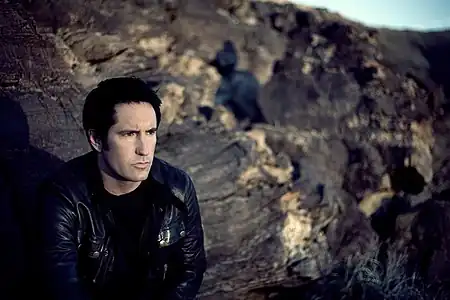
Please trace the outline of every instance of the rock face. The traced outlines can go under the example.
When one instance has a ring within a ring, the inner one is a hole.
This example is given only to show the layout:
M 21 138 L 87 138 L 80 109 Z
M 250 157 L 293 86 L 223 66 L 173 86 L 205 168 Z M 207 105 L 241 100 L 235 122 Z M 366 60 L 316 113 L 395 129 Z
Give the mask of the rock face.
M 40 3 L 25 0 L 18 4 L 0 1 L 1 47 L 0 82 L 0 118 L 4 143 L 1 148 L 6 171 L 17 186 L 20 216 L 25 232 L 32 224 L 33 207 L 32 198 L 35 184 L 58 164 L 88 150 L 81 126 L 80 115 L 83 97 L 89 89 L 106 77 L 133 74 L 160 86 L 164 119 L 159 135 L 158 155 L 190 172 L 196 184 L 203 216 L 209 265 L 200 294 L 200 299 L 263 299 L 260 291 L 267 287 L 290 287 L 321 277 L 340 259 L 365 253 L 377 238 L 367 218 L 381 203 L 379 195 L 391 195 L 389 172 L 406 163 L 419 171 L 427 183 L 425 191 L 412 198 L 416 202 L 424 202 L 439 191 L 444 199 L 449 176 L 446 132 L 450 125 L 446 100 L 450 94 L 447 69 L 443 68 L 450 45 L 450 33 L 398 32 L 364 27 L 326 11 L 268 2 L 230 1 L 94 1 L 47 1 Z M 249 131 L 241 131 L 231 115 L 219 107 L 208 122 L 198 111 L 199 106 L 211 106 L 221 77 L 209 63 L 225 40 L 233 40 L 239 52 L 239 68 L 253 72 L 262 85 L 260 103 L 268 123 L 255 126 Z M 423 228 L 437 228 L 445 236 L 446 218 L 434 218 L 443 202 L 427 201 L 427 213 L 418 211 L 419 218 L 405 218 L 398 242 L 419 251 L 426 251 L 427 237 L 419 234 Z M 447 279 L 446 267 L 434 263 L 429 275 Z M 445 251 L 437 251 L 430 259 L 448 258 Z

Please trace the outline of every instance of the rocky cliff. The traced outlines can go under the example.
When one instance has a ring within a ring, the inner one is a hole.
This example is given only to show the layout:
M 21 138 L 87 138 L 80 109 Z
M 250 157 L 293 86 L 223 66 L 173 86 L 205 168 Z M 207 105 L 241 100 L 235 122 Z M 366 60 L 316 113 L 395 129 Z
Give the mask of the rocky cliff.
M 60 163 L 88 150 L 81 126 L 80 112 L 85 93 L 102 79 L 113 76 L 134 75 L 159 85 L 163 104 L 164 123 L 159 134 L 158 155 L 187 170 L 193 177 L 196 184 L 203 216 L 209 265 L 201 291 L 201 299 L 260 299 L 263 288 L 295 286 L 324 276 L 337 260 L 365 253 L 378 239 L 368 218 L 381 206 L 384 198 L 392 196 L 392 170 L 407 165 L 420 173 L 426 185 L 408 200 L 414 205 L 424 203 L 424 209 L 398 217 L 395 245 L 416 255 L 429 243 L 426 236 L 414 232 L 435 232 L 440 245 L 431 249 L 429 277 L 448 277 L 445 232 L 447 227 L 445 193 L 449 187 L 448 128 L 450 124 L 447 100 L 450 95 L 449 68 L 450 32 L 425 33 L 369 28 L 327 11 L 281 3 L 252 1 L 148 0 L 111 1 L 91 0 L 36 1 L 24 0 L 20 3 L 0 1 L 0 57 L 0 119 L 4 143 L 1 148 L 8 174 L 19 190 L 22 223 L 31 222 L 34 204 L 31 200 L 36 182 Z M 209 63 L 226 39 L 233 41 L 239 53 L 239 67 L 255 74 L 261 84 L 259 104 L 268 123 L 255 125 L 250 131 L 242 131 L 230 113 L 219 107 L 209 121 L 197 110 L 201 106 L 211 106 L 221 77 Z

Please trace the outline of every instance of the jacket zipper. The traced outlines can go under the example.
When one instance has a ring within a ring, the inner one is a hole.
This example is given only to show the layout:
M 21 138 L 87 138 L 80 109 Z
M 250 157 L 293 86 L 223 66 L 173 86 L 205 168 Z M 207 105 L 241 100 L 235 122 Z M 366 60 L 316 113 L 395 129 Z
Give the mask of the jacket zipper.
M 151 216 L 147 216 L 142 230 L 141 233 L 139 241 L 139 251 L 141 255 L 142 253 L 142 247 L 144 236 L 146 232 L 146 231 L 149 227 L 150 218 L 154 220 L 159 217 L 157 215 L 157 210 L 159 210 L 159 208 L 155 206 L 154 205 L 151 209 Z M 158 231 L 159 233 L 159 228 Z
M 163 282 L 165 280 L 168 267 L 168 265 L 166 264 L 164 264 L 163 271 L 163 280 L 162 278 Z
M 144 223 L 144 225 L 142 229 L 139 241 L 139 252 L 142 256 L 142 245 L 145 233 L 147 228 L 148 228 L 148 224 L 150 219 L 150 217 L 147 217 Z
M 99 267 L 94 277 L 93 282 L 96 283 L 102 273 L 103 273 L 103 277 L 105 276 L 109 269 L 111 265 L 111 264 L 114 260 L 112 253 L 109 253 L 109 247 L 111 238 L 110 235 L 107 239 L 106 243 L 104 245 L 101 250 L 102 256 Z M 109 210 L 106 216 L 113 226 L 115 222 L 111 211 Z M 101 271 L 104 270 L 103 272 Z
M 105 274 L 109 267 L 109 262 L 111 261 L 110 257 L 113 255 L 109 255 L 109 250 L 110 238 L 108 238 L 107 241 L 100 251 L 100 252 L 102 256 L 101 258 L 99 267 L 92 281 L 94 282 L 92 283 L 97 283 L 97 281 L 99 278 L 100 274 L 101 274 L 103 269 L 105 269 L 105 272 L 103 272 L 103 276 Z

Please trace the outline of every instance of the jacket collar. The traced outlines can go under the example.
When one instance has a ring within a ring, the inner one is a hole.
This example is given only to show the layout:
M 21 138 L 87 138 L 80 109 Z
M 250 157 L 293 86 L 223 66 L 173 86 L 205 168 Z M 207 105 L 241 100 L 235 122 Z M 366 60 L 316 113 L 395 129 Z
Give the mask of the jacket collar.
M 152 202 L 163 211 L 168 206 L 174 206 L 184 213 L 186 216 L 187 212 L 187 205 L 180 199 L 174 193 L 171 187 L 171 182 L 167 179 L 165 167 L 165 162 L 155 157 L 153 161 L 149 176 L 145 181 L 140 184 L 145 184 L 145 188 L 150 190 L 145 192 L 148 195 L 157 195 L 157 197 L 151 197 Z M 91 151 L 85 155 L 84 166 L 85 177 L 87 180 L 86 185 L 88 194 L 87 196 L 89 200 L 95 202 L 95 195 L 101 195 L 103 192 L 103 184 L 100 171 L 97 165 L 97 152 Z M 100 210 L 102 205 L 99 206 Z
M 164 179 L 161 171 L 162 165 L 163 164 L 161 160 L 156 157 L 154 157 L 150 171 L 150 176 L 156 181 L 161 184 L 165 184 L 165 180 Z
M 100 171 L 97 165 L 97 154 L 94 150 L 86 154 L 85 167 L 85 173 L 87 177 L 87 186 L 90 194 L 101 194 L 103 190 L 103 184 Z M 164 188 L 170 192 L 170 187 L 167 186 L 167 183 L 162 173 L 163 163 L 160 159 L 154 157 L 150 171 L 149 176 L 142 184 L 143 184 L 150 188 L 155 187 L 151 182 L 156 182 L 160 187 Z

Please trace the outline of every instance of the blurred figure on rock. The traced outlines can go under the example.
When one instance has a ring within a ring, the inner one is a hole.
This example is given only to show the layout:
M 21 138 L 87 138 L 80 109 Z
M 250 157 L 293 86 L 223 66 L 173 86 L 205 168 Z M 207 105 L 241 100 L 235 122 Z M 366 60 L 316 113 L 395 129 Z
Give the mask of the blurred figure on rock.
M 226 40 L 223 45 L 223 48 L 217 53 L 215 58 L 210 64 L 216 68 L 218 72 L 222 77 L 220 85 L 215 95 L 215 105 L 223 105 L 233 113 L 239 122 L 262 123 L 265 121 L 258 103 L 260 84 L 254 75 L 250 71 L 237 70 L 238 58 L 236 49 L 232 41 Z

